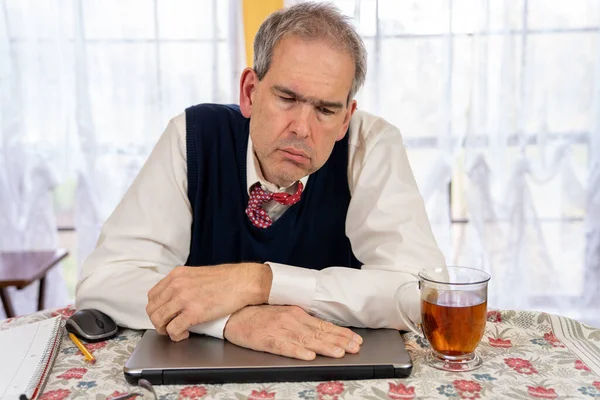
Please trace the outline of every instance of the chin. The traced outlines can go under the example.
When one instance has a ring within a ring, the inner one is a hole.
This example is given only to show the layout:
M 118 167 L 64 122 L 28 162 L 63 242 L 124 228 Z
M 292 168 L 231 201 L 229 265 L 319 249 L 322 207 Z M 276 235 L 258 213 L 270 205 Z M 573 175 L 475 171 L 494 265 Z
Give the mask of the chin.
M 295 171 L 290 171 L 287 169 L 282 168 L 277 171 L 278 173 L 275 175 L 277 179 L 281 182 L 295 182 L 299 180 L 303 177 L 307 175 L 308 175 L 308 173 L 303 171 L 299 171 L 298 169 L 293 170 Z

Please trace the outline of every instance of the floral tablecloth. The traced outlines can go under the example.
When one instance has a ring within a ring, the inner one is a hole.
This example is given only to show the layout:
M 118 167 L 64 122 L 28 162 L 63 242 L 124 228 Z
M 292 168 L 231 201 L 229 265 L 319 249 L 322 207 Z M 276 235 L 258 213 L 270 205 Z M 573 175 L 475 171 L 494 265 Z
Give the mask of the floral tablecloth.
M 227 399 L 238 400 L 279 399 L 326 400 L 361 399 L 378 400 L 386 399 L 473 398 L 491 399 L 500 398 L 522 399 L 537 398 L 547 399 L 600 398 L 600 330 L 579 323 L 570 319 L 543 313 L 507 311 L 489 311 L 485 336 L 477 350 L 485 362 L 481 369 L 471 372 L 444 372 L 425 366 L 423 361 L 427 345 L 421 338 L 409 332 L 404 336 L 414 364 L 412 376 L 405 379 L 290 383 L 159 386 L 155 387 L 159 400 L 184 399 Z M 41 400 L 57 400 L 69 398 L 104 399 L 140 390 L 124 381 L 123 366 L 141 337 L 143 332 L 125 329 L 108 341 L 87 345 L 98 361 L 95 365 L 87 363 L 73 343 L 65 335 Z M 0 321 L 0 330 L 49 318 L 60 314 L 66 318 L 75 311 L 70 307 L 43 311 L 19 318 Z

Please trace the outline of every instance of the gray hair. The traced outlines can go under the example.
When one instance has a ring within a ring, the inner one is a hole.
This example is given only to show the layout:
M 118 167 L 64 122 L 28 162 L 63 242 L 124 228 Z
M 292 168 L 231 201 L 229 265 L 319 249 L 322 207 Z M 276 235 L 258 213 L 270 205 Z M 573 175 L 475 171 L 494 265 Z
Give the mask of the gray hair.
M 275 46 L 285 37 L 294 35 L 306 40 L 325 40 L 337 49 L 348 53 L 353 57 L 355 66 L 355 74 L 348 97 L 348 102 L 353 98 L 365 80 L 367 65 L 367 53 L 363 41 L 350 22 L 349 18 L 340 13 L 336 7 L 330 4 L 318 3 L 301 3 L 290 7 L 276 11 L 267 18 L 261 25 L 255 37 L 254 44 L 254 68 L 259 80 L 263 79 L 270 67 Z

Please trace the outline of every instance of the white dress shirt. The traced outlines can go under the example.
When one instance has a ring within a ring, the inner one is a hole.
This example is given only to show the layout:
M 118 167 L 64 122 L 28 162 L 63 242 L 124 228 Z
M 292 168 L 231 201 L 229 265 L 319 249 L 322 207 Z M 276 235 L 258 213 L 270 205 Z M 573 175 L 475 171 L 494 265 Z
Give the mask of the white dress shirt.
M 381 118 L 357 110 L 351 120 L 349 134 L 348 182 L 351 197 L 346 220 L 346 232 L 354 254 L 364 264 L 361 269 L 332 266 L 320 271 L 265 261 L 271 267 L 273 276 L 269 305 L 298 305 L 316 316 L 344 326 L 405 329 L 394 302 L 395 292 L 402 283 L 413 280 L 420 269 L 445 266 L 445 260 L 436 243 L 408 161 L 399 130 Z M 192 210 L 187 194 L 187 174 L 185 113 L 172 119 L 138 175 L 118 206 L 104 224 L 96 248 L 82 266 L 81 278 L 76 289 L 76 308 L 96 308 L 111 315 L 118 325 L 135 329 L 154 329 L 145 311 L 148 291 L 174 268 L 185 263 L 189 254 L 191 236 Z M 259 181 L 267 190 L 293 192 L 296 187 L 279 188 L 265 181 L 255 159 L 252 144 L 249 139 L 247 163 L 247 188 Z M 222 338 L 227 318 L 190 327 L 190 331 Z M 419 298 L 415 291 L 400 300 L 410 316 L 417 317 L 419 312 Z M 272 201 L 265 206 L 271 218 L 277 219 L 288 207 Z M 302 179 L 304 186 L 310 185 L 309 176 Z

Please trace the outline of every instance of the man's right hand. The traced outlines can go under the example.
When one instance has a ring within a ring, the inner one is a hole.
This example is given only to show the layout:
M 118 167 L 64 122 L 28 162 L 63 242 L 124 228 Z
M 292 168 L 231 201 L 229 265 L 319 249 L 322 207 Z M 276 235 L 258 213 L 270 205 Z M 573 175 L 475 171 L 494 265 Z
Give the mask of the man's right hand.
M 261 306 L 248 306 L 231 315 L 226 325 L 224 332 L 225 339 L 239 346 L 251 349 L 303 360 L 313 360 L 317 354 L 338 358 L 343 357 L 345 353 L 357 353 L 363 341 L 361 337 L 350 330 L 311 316 L 298 306 L 279 306 L 263 305 Z

